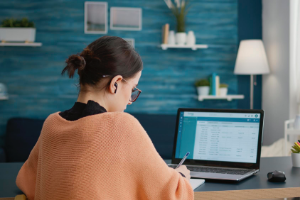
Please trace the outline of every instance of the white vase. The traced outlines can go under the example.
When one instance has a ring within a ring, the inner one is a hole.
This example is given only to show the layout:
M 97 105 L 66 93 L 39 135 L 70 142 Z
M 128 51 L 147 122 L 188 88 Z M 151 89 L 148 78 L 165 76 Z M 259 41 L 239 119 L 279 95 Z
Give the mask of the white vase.
M 202 87 L 197 87 L 198 95 L 202 95 L 205 96 L 209 95 L 209 93 L 210 87 L 208 86 L 200 86 Z
M 292 162 L 293 167 L 300 167 L 300 153 L 293 153 L 291 154 Z
M 1 98 L 9 96 L 8 95 L 6 86 L 2 83 L 0 83 L 0 96 Z
M 30 42 L 34 42 L 35 40 L 36 28 L 16 28 L 12 27 L 8 28 L 4 27 L 6 28 L 0 28 L 0 41 L 5 41 L 22 42 L 26 41 Z
M 180 32 L 176 33 L 176 43 L 179 45 L 185 45 L 186 41 L 186 33 L 184 32 Z
M 195 45 L 196 41 L 195 36 L 193 31 L 189 31 L 187 35 L 187 42 L 186 40 L 187 45 L 191 46 Z
M 299 130 L 300 130 L 300 114 L 299 114 L 297 115 L 296 115 L 294 123 L 294 129 Z
M 227 96 L 228 88 L 227 87 L 225 88 L 219 88 L 219 96 Z
M 175 45 L 175 32 L 172 30 L 170 30 L 168 38 L 168 44 L 173 45 Z

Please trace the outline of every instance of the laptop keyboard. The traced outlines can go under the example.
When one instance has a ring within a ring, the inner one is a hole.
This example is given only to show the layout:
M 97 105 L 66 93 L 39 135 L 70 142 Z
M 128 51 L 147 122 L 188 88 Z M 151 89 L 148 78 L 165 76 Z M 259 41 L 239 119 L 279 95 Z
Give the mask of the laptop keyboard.
M 187 167 L 190 171 L 199 172 L 213 173 L 226 174 L 239 175 L 243 175 L 253 170 L 251 169 L 252 170 L 234 169 L 226 169 L 218 168 L 202 167 L 191 167 L 187 166 Z

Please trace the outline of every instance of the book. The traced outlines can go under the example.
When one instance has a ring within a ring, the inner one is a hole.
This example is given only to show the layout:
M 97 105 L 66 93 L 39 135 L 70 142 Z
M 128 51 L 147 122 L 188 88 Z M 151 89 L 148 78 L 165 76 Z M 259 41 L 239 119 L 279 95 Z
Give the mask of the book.
M 165 24 L 164 35 L 164 44 L 168 44 L 168 40 L 169 30 L 169 24 Z
M 212 95 L 212 77 L 211 76 L 207 79 L 209 79 L 210 86 L 209 95 Z
M 215 82 L 216 90 L 216 96 L 219 96 L 220 94 L 219 90 L 220 92 L 220 77 L 218 76 L 216 76 L 216 81 L 215 79 L 216 83 Z
M 162 44 L 165 44 L 165 37 L 164 39 L 165 35 L 164 37 L 165 33 L 165 25 L 163 25 L 162 28 Z
M 205 182 L 205 179 L 190 179 L 190 181 L 189 181 L 193 189 L 194 190 Z
M 212 86 L 211 84 L 212 90 L 212 95 L 216 96 L 216 73 L 213 73 L 212 76 Z

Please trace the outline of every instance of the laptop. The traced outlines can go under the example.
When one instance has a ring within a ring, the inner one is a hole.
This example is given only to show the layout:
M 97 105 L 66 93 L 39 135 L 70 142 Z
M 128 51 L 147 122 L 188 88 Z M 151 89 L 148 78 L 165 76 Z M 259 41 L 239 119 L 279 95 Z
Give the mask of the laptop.
M 191 177 L 195 178 L 240 181 L 250 176 L 259 172 L 262 139 L 264 120 L 264 110 L 244 110 L 204 109 L 179 108 L 177 114 L 176 130 L 174 142 L 174 146 L 171 164 L 168 165 L 174 169 L 188 151 L 190 153 L 184 163 L 191 172 Z

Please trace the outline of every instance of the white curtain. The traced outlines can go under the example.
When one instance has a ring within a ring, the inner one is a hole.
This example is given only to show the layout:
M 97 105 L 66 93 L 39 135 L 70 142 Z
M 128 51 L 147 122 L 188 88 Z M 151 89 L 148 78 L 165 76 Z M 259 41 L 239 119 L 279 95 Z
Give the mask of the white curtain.
M 292 98 L 296 98 L 296 101 L 292 101 L 297 103 L 297 114 L 300 114 L 300 1 L 298 0 L 290 0 L 290 52 L 290 79 L 291 77 L 290 85 L 291 83 L 290 90 L 291 94 L 290 97 Z

